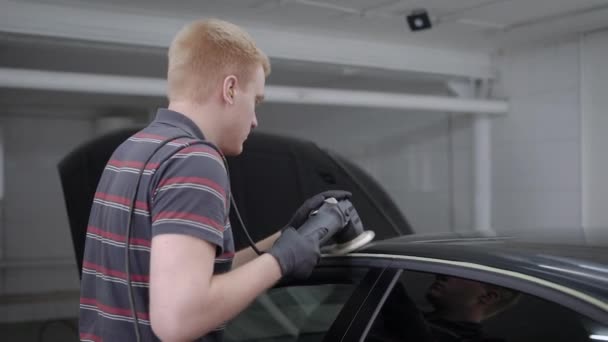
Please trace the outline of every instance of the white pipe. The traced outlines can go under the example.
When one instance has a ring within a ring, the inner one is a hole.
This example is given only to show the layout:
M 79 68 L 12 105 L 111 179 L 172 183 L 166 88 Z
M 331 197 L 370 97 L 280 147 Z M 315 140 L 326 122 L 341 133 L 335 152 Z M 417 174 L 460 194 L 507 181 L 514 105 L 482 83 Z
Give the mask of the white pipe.
M 492 203 L 491 174 L 492 170 L 491 161 L 491 133 L 490 118 L 485 115 L 479 114 L 475 116 L 473 124 L 473 141 L 474 179 L 474 224 L 475 230 L 482 231 L 492 231 L 491 213 L 492 207 Z
M 79 92 L 88 93 L 111 94 L 137 95 L 144 96 L 165 96 L 166 82 L 162 79 L 139 77 L 79 73 L 9 68 L 0 68 L 0 87 L 27 89 L 49 90 Z
M 486 115 L 478 114 L 474 116 L 473 129 L 473 161 L 474 165 L 473 170 L 473 187 L 474 229 L 478 231 L 489 232 L 493 232 L 491 212 L 492 210 L 492 180 L 491 176 L 492 172 L 491 157 L 491 127 L 490 118 Z M 481 85 L 477 85 L 475 91 L 478 97 L 488 97 L 489 91 L 487 82 Z
M 355 8 L 337 5 L 329 3 L 319 1 L 309 0 L 292 0 L 291 2 L 303 5 L 307 5 L 312 7 L 316 7 L 326 9 L 333 10 L 344 13 L 358 15 L 362 15 L 364 12 Z
M 267 102 L 300 104 L 308 104 L 401 109 L 464 113 L 505 114 L 508 110 L 507 102 L 500 100 L 467 99 L 439 96 L 347 90 L 282 86 L 271 86 L 266 87 L 266 96 Z M 152 96 L 165 96 L 166 83 L 164 79 L 65 72 L 4 68 L 0 68 L 0 87 L 78 92 L 125 95 Z
M 306 104 L 335 105 L 361 107 L 388 108 L 463 113 L 505 114 L 508 110 L 508 106 L 505 101 L 468 99 L 438 96 L 397 93 L 392 93 L 314 88 L 304 88 L 280 86 L 268 86 L 267 91 L 267 97 L 270 102 Z

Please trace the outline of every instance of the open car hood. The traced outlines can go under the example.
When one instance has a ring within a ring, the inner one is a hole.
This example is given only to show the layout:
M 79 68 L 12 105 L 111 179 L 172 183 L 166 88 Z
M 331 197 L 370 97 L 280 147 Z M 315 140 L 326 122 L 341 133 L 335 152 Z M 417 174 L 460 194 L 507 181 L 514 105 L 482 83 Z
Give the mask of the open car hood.
M 313 142 L 256 132 L 252 133 L 244 145 L 243 153 L 237 157 L 228 157 L 232 192 L 244 222 L 251 236 L 256 241 L 273 233 L 283 226 L 303 201 L 317 193 L 332 189 L 341 189 L 353 192 L 352 199 L 366 228 L 375 231 L 377 240 L 411 233 L 412 229 L 406 219 L 382 188 L 363 170 L 351 162 L 329 151 L 322 150 Z M 89 215 L 95 191 L 105 165 L 116 147 L 141 128 L 132 128 L 118 131 L 98 137 L 81 145 L 67 155 L 58 165 L 77 262 L 80 270 Z M 248 245 L 232 207 L 230 217 L 234 231 L 236 250 Z

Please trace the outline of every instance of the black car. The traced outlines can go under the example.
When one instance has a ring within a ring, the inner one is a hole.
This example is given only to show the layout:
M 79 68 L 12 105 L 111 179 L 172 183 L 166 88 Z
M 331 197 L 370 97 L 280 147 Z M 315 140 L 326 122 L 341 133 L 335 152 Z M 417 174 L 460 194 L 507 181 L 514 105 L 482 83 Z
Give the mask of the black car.
M 582 246 L 532 244 L 510 238 L 455 234 L 431 236 L 412 235 L 378 241 L 357 252 L 344 256 L 326 256 L 309 280 L 277 287 L 261 297 L 228 325 L 226 341 L 366 341 L 370 342 L 387 341 L 604 341 L 608 338 L 608 249 Z M 466 299 L 477 300 L 475 290 L 496 289 L 507 301 L 487 316 L 472 322 L 462 318 L 436 315 L 442 311 L 441 300 L 451 300 L 452 309 L 459 308 L 461 314 L 475 305 Z M 443 291 L 445 297 L 452 295 L 459 297 L 438 300 L 431 295 Z M 450 292 L 445 290 L 451 281 L 457 289 Z
M 313 194 L 330 189 L 345 189 L 353 192 L 353 200 L 366 227 L 376 232 L 377 240 L 357 252 L 342 256 L 326 255 L 308 281 L 284 282 L 259 297 L 247 310 L 231 321 L 226 330 L 225 342 L 342 341 L 392 342 L 397 341 L 510 341 L 608 341 L 608 248 L 586 246 L 537 244 L 505 237 L 485 236 L 474 233 L 425 236 L 414 234 L 405 217 L 378 184 L 361 169 L 347 160 L 306 141 L 256 133 L 247 142 L 242 156 L 228 159 L 233 192 L 245 223 L 256 240 L 270 234 L 288 219 L 301 202 Z M 113 150 L 137 129 L 128 129 L 92 140 L 69 154 L 59 166 L 78 264 L 80 266 L 88 216 L 96 186 L 102 171 Z M 240 225 L 232 213 L 237 249 L 247 246 Z

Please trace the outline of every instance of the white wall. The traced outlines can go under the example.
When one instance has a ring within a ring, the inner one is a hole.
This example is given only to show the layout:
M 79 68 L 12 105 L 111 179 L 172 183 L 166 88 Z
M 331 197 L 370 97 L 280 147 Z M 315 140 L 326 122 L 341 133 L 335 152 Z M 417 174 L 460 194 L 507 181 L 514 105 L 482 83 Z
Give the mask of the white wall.
M 608 154 L 606 150 L 608 144 L 608 30 L 587 35 L 581 40 L 582 86 L 582 107 L 583 157 L 582 161 L 583 169 L 583 225 L 589 241 L 593 243 L 608 242 Z
M 0 231 L 3 238 L 0 275 L 0 321 L 17 321 L 27 319 L 45 319 L 51 317 L 72 317 L 77 314 L 79 282 L 64 202 L 56 166 L 60 159 L 75 146 L 93 134 L 92 120 L 75 117 L 48 117 L 48 113 L 41 111 L 34 113 L 2 113 L 11 115 L 2 118 L 4 157 L 5 193 L 1 203 L 2 215 Z
M 321 146 L 337 152 L 358 164 L 367 171 L 383 186 L 405 215 L 416 232 L 436 232 L 469 227 L 471 218 L 470 197 L 470 127 L 468 116 L 452 117 L 446 114 L 426 112 L 421 113 L 386 110 L 320 106 L 293 106 L 266 104 L 258 111 L 260 130 L 312 140 Z
M 98 134 L 121 127 L 129 126 L 142 115 L 131 118 L 113 116 L 96 119 L 91 111 L 49 107 L 45 109 L 11 109 L 0 116 L 0 126 L 2 130 L 4 196 L 0 202 L 0 322 L 32 320 L 43 320 L 53 318 L 78 316 L 79 280 L 65 206 L 57 168 L 58 162 L 76 146 Z
M 544 238 L 566 238 L 573 242 L 585 240 L 581 224 L 581 139 L 579 45 L 576 39 L 514 51 L 509 51 L 496 59 L 501 76 L 494 95 L 507 96 L 510 100 L 511 110 L 507 115 L 493 120 L 492 132 L 493 180 L 493 228 L 501 233 L 516 234 L 531 238 L 543 233 Z

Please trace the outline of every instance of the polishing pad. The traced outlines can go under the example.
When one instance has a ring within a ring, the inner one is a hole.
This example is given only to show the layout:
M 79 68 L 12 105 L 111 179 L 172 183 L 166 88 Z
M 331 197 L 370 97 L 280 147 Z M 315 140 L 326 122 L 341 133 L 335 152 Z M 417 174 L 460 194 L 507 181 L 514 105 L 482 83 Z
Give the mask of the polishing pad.
M 375 232 L 368 230 L 362 233 L 352 240 L 344 243 L 339 243 L 327 246 L 322 247 L 321 252 L 325 254 L 336 255 L 343 255 L 357 250 L 361 248 L 373 240 L 375 236 Z

